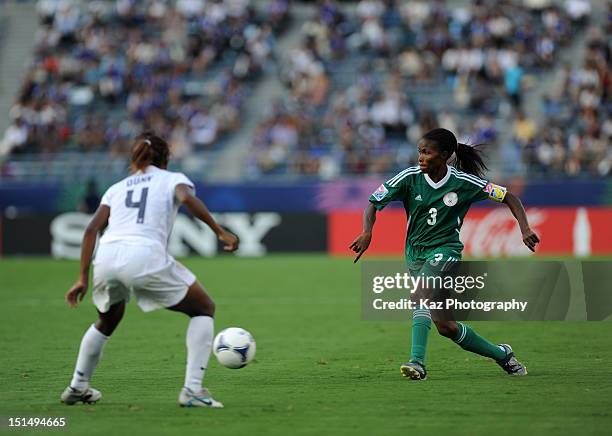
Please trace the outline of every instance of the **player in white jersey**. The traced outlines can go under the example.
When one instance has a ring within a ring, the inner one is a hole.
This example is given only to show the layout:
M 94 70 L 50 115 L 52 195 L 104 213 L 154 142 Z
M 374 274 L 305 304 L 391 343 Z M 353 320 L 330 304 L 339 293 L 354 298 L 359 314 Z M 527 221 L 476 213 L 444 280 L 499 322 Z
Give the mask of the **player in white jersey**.
M 80 277 L 66 295 L 66 302 L 73 307 L 77 307 L 88 290 L 90 266 L 98 233 L 106 229 L 100 240 L 94 263 L 93 282 L 93 301 L 100 317 L 87 331 L 82 339 L 72 381 L 61 396 L 61 401 L 67 404 L 98 402 L 102 394 L 89 386 L 89 382 L 102 354 L 103 347 L 123 317 L 126 303 L 133 294 L 140 308 L 146 312 L 163 308 L 184 313 L 191 318 L 187 332 L 187 366 L 184 386 L 179 395 L 179 405 L 184 406 L 223 408 L 221 403 L 213 399 L 207 389 L 202 387 L 202 381 L 211 351 L 214 332 L 213 321 L 215 305 L 191 272 L 167 253 L 167 244 L 180 204 L 184 205 L 195 216 L 204 222 L 215 232 L 227 251 L 236 251 L 239 243 L 238 237 L 218 225 L 202 201 L 195 197 L 195 186 L 184 174 L 167 171 L 169 147 L 163 139 L 150 133 L 144 133 L 138 137 L 132 149 L 131 162 L 132 174 L 109 188 L 102 198 L 101 203 L 85 232 L 82 243 Z

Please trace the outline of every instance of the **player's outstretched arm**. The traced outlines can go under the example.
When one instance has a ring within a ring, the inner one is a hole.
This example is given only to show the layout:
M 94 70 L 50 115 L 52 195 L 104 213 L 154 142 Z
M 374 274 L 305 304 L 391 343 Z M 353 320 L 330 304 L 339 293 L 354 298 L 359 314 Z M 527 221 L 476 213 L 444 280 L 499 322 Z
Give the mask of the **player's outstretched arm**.
M 354 259 L 354 263 L 356 263 L 369 246 L 372 238 L 372 233 L 376 218 L 377 208 L 370 202 L 366 208 L 365 207 L 363 218 L 363 231 L 351 244 L 349 248 L 357 254 L 356 258 Z
M 110 208 L 105 205 L 100 205 L 87 227 L 84 233 L 81 248 L 80 273 L 80 277 L 69 290 L 65 296 L 65 299 L 69 306 L 73 307 L 77 307 L 87 292 L 89 277 L 89 272 L 98 233 L 107 226 L 110 213 Z
M 219 239 L 224 245 L 224 250 L 232 252 L 238 248 L 239 244 L 239 238 L 232 233 L 224 229 L 216 222 L 203 202 L 192 193 L 191 187 L 185 184 L 180 184 L 176 186 L 175 193 L 176 197 L 181 204 L 185 205 L 190 212 L 196 217 L 208 225 L 212 229 Z
M 518 223 L 521 231 L 524 244 L 534 253 L 537 244 L 540 240 L 536 233 L 531 230 L 528 223 L 526 212 L 519 198 L 514 195 L 510 192 L 507 192 L 502 203 L 505 203 L 511 211 Z

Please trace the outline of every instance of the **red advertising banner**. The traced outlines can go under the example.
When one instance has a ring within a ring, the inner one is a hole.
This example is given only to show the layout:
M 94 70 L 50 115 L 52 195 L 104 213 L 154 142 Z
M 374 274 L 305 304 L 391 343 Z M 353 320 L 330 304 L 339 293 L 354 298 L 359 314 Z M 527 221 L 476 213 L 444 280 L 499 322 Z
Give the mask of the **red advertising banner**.
M 541 242 L 535 254 L 546 255 L 612 255 L 612 208 L 527 208 L 527 213 L 531 227 L 540 236 Z M 466 217 L 461 230 L 461 239 L 465 246 L 464 254 L 479 257 L 528 256 L 533 254 L 523 245 L 521 235 L 516 221 L 508 209 L 501 207 L 472 209 Z M 406 217 L 403 209 L 389 209 L 377 214 L 373 240 L 367 253 L 381 255 L 398 255 L 403 253 L 405 239 Z M 331 255 L 350 255 L 348 247 L 354 238 L 362 231 L 362 213 L 353 211 L 339 211 L 328 214 L 328 250 Z

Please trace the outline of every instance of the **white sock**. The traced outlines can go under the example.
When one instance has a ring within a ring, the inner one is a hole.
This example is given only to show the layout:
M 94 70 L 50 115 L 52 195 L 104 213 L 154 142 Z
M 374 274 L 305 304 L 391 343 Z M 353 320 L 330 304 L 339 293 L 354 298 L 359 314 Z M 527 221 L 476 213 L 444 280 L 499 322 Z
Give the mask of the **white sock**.
M 103 348 L 109 338 L 97 330 L 93 324 L 92 324 L 83 337 L 81 342 L 76 365 L 70 386 L 76 389 L 81 390 L 85 389 L 89 387 L 89 381 L 101 357 Z
M 199 392 L 202 388 L 202 382 L 211 352 L 214 332 L 214 321 L 212 317 L 208 316 L 199 316 L 191 318 L 189 324 L 186 337 L 187 353 L 187 362 L 185 380 L 185 386 L 195 392 Z

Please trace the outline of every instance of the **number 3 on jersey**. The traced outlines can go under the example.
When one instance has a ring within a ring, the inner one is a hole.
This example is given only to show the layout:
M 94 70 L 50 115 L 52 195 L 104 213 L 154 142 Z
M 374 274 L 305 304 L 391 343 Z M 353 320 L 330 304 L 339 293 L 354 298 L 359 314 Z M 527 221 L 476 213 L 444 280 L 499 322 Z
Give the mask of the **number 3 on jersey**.
M 427 221 L 428 224 L 432 226 L 436 224 L 437 209 L 432 207 L 429 211 L 430 217 Z
M 127 196 L 125 202 L 125 206 L 129 208 L 138 208 L 137 223 L 144 223 L 144 219 L 146 207 L 147 202 L 148 188 L 143 188 L 140 196 L 140 200 L 136 202 L 133 201 L 133 190 L 127 191 Z

